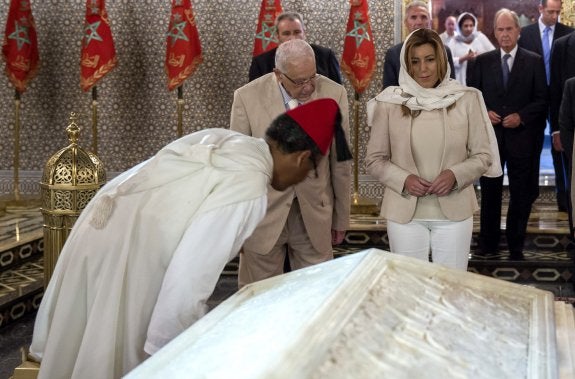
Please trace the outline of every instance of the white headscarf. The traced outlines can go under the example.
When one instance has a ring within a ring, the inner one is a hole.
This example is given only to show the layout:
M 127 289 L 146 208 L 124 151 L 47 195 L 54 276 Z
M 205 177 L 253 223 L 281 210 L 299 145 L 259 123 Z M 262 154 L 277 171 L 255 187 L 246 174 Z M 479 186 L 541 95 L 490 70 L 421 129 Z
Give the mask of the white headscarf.
M 431 88 L 425 88 L 421 86 L 409 75 L 405 58 L 407 54 L 406 48 L 407 42 L 417 30 L 409 35 L 402 47 L 400 54 L 399 86 L 390 86 L 376 96 L 375 100 L 391 103 L 404 105 L 413 110 L 432 110 L 446 108 L 456 102 L 469 88 L 462 85 L 457 81 L 450 78 L 451 69 L 448 64 L 445 75 L 438 86 Z M 444 48 L 443 53 L 447 62 L 447 54 Z
M 407 106 L 411 110 L 424 110 L 428 111 L 447 108 L 454 103 L 468 91 L 476 93 L 480 101 L 483 116 L 482 120 L 477 120 L 486 130 L 489 140 L 490 148 L 492 155 L 492 164 L 484 176 L 491 177 L 497 177 L 502 175 L 502 171 L 496 139 L 481 92 L 474 88 L 465 86 L 461 84 L 456 80 L 450 78 L 450 70 L 445 49 L 443 51 L 447 68 L 445 75 L 438 86 L 431 88 L 425 88 L 421 86 L 409 75 L 405 59 L 407 54 L 406 48 L 407 42 L 417 30 L 408 36 L 403 45 L 400 54 L 400 59 L 399 86 L 389 86 L 367 103 L 367 111 L 368 125 L 372 125 L 373 116 L 377 102 L 383 102 Z
M 477 27 L 477 18 L 472 14 L 468 12 L 465 12 L 458 16 L 456 24 L 456 29 L 455 40 L 458 41 L 467 43 L 471 43 L 475 38 L 478 34 Z M 465 15 L 468 15 L 472 17 L 474 22 L 474 28 L 472 32 L 469 36 L 464 36 L 461 30 L 460 24 L 462 19 Z

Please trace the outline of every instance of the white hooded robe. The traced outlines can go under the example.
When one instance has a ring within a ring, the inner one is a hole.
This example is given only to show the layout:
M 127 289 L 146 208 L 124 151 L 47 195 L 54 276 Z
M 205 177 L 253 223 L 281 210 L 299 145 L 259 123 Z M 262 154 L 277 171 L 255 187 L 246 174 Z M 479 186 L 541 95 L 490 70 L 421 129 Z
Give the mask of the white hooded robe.
M 186 136 L 168 145 L 150 159 L 120 175 L 101 189 L 79 217 L 62 251 L 37 315 L 30 353 L 41 362 L 39 379 L 78 378 L 117 378 L 128 372 L 204 315 L 206 310 L 205 302 L 212 292 L 226 263 L 233 258 L 265 214 L 267 185 L 272 176 L 272 157 L 265 141 L 223 129 L 208 129 Z

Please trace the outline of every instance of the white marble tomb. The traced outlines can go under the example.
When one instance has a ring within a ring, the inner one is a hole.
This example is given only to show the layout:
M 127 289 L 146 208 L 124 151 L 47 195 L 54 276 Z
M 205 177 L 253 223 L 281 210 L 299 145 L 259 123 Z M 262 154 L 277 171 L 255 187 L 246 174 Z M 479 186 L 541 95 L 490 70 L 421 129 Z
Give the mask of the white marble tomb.
M 249 285 L 221 304 L 157 353 L 125 377 L 130 379 L 147 378 L 331 378 L 474 378 L 558 378 L 560 374 L 558 359 L 571 364 L 561 369 L 561 378 L 573 373 L 573 352 L 564 348 L 558 354 L 555 324 L 555 307 L 561 312 L 564 343 L 568 345 L 575 329 L 572 308 L 555 304 L 552 293 L 483 276 L 451 269 L 374 249 L 370 249 L 322 264 Z

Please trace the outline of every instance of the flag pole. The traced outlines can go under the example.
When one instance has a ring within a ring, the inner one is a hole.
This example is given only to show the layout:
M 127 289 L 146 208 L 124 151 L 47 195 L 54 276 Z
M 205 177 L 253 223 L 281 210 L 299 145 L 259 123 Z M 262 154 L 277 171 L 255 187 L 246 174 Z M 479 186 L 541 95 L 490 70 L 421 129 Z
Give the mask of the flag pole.
M 359 193 L 359 118 L 360 92 L 355 91 L 353 106 L 354 116 L 354 144 L 354 152 L 353 156 L 354 160 L 354 191 L 352 196 L 351 213 L 360 214 L 366 214 L 379 215 L 379 207 L 375 201 L 361 197 Z
M 354 158 L 354 203 L 357 203 L 359 190 L 358 168 L 359 152 L 359 112 L 360 94 L 355 90 L 354 101 L 354 153 L 355 151 Z
M 13 168 L 13 191 L 12 196 L 2 196 L 0 199 L 0 214 L 3 214 L 7 207 L 20 207 L 39 206 L 39 200 L 34 196 L 25 196 L 20 193 L 20 177 L 19 173 L 20 169 L 20 160 L 21 140 L 20 136 L 21 124 L 21 92 L 16 88 L 14 98 L 14 145 Z
M 183 136 L 183 108 L 184 104 L 183 93 L 183 84 L 177 87 L 177 137 L 179 138 Z
M 20 117 L 21 95 L 19 91 L 15 89 L 15 116 L 14 139 L 14 159 L 13 164 L 14 168 L 13 181 L 14 201 L 20 201 L 19 180 L 20 148 Z
M 97 92 L 97 87 L 95 84 L 92 88 L 92 102 L 91 106 L 92 112 L 92 152 L 97 155 L 98 153 L 98 133 L 97 129 L 98 121 L 98 113 L 97 104 L 98 106 L 97 97 L 98 97 Z

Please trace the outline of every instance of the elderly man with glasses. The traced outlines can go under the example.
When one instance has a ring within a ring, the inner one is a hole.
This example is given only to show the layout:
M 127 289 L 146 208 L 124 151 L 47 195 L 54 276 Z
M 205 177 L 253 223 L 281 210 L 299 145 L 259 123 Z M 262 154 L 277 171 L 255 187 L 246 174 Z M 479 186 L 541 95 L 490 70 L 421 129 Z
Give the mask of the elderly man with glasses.
M 338 162 L 333 144 L 330 153 L 315 163 L 315 172 L 311 173 L 306 180 L 283 191 L 269 189 L 267 214 L 249 239 L 244 244 L 240 255 L 239 286 L 284 273 L 284 262 L 287 256 L 292 270 L 323 262 L 333 258 L 332 244 L 340 244 L 349 225 L 351 165 L 350 161 Z M 267 126 L 278 115 L 299 105 L 318 98 L 332 98 L 339 104 L 344 134 L 349 135 L 349 121 L 347 93 L 343 86 L 317 73 L 314 52 L 308 43 L 299 38 L 282 43 L 277 49 L 274 70 L 236 90 L 232 107 L 230 129 L 256 137 L 263 137 Z

